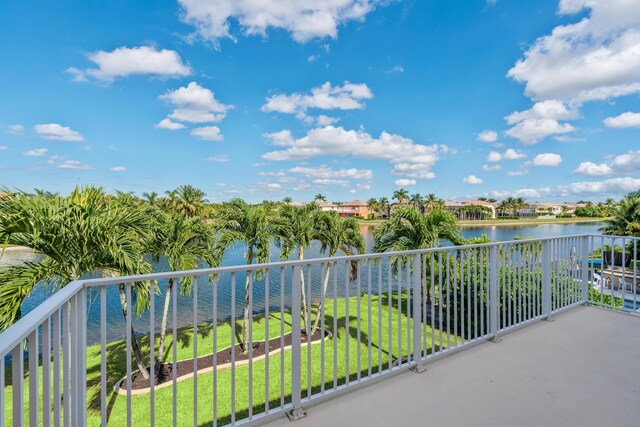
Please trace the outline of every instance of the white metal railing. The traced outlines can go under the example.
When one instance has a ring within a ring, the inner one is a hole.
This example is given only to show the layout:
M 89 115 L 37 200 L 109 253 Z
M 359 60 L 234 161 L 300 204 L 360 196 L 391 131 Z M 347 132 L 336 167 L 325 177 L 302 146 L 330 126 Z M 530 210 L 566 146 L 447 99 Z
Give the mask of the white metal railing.
M 257 423 L 286 412 L 293 418 L 304 416 L 306 407 L 338 393 L 410 368 L 420 371 L 423 363 L 488 339 L 496 341 L 506 332 L 586 302 L 635 313 L 637 296 L 638 238 L 582 235 L 319 259 L 88 280 L 71 282 L 0 335 L 0 425 L 128 425 L 183 424 L 204 425 Z M 171 338 L 163 367 L 167 381 L 156 383 L 154 374 L 141 381 L 131 344 L 138 344 L 144 364 L 152 371 L 157 355 L 162 311 L 155 299 L 166 297 L 167 279 L 172 279 L 167 337 Z M 237 330 L 245 307 L 252 320 L 248 323 L 246 353 L 236 345 L 242 334 Z M 143 311 L 136 316 L 133 305 L 144 297 L 141 288 L 159 286 Z M 616 245 L 628 249 L 616 266 Z M 123 309 L 109 310 L 119 297 L 125 304 Z M 307 337 L 317 323 L 317 333 Z

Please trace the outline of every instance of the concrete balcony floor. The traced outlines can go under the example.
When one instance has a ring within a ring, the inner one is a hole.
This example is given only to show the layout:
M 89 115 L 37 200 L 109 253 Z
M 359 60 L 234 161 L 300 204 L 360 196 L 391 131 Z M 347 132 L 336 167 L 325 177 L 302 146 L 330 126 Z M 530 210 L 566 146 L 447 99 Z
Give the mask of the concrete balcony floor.
M 484 343 L 428 364 L 428 371 L 420 374 L 407 372 L 308 408 L 308 416 L 292 424 L 284 418 L 273 421 L 268 426 L 307 427 L 312 426 L 349 427 L 382 426 L 640 426 L 640 318 L 594 307 L 579 307 L 556 316 L 553 322 L 543 321 L 505 335 L 500 343 Z

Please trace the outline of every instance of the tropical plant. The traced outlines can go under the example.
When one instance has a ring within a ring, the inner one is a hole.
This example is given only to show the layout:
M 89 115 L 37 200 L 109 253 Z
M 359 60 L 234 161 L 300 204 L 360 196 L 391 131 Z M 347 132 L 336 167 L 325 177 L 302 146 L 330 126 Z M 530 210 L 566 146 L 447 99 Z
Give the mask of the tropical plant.
M 407 190 L 403 188 L 402 188 L 395 191 L 394 192 L 392 197 L 400 203 L 405 203 L 409 198 L 409 194 Z
M 334 257 L 339 250 L 348 256 L 366 252 L 366 248 L 364 238 L 361 233 L 359 224 L 357 220 L 353 218 L 343 218 L 333 211 L 321 213 L 318 218 L 317 231 L 317 239 L 322 243 L 321 251 L 330 257 Z M 325 297 L 331 270 L 333 263 L 328 261 L 323 280 L 322 295 L 311 332 L 310 336 L 313 336 L 318 327 L 321 314 L 324 309 L 323 304 Z M 356 263 L 351 263 L 350 278 L 354 280 L 357 273 L 357 267 Z
M 317 237 L 317 224 L 320 210 L 316 204 L 308 204 L 301 207 L 286 205 L 281 209 L 276 232 L 279 244 L 281 245 L 281 259 L 287 260 L 293 251 L 298 251 L 298 260 L 303 260 L 305 251 Z M 302 302 L 303 322 L 305 326 L 305 332 L 309 331 L 308 309 L 305 288 L 304 272 L 301 270 L 301 288 Z
M 149 193 L 145 191 L 142 195 L 145 201 L 151 205 L 155 205 L 158 199 L 158 193 L 154 191 L 153 191 Z
M 615 208 L 613 209 L 611 218 L 606 220 L 606 225 L 599 230 L 602 232 L 610 235 L 631 236 L 640 236 L 640 197 L 634 197 L 630 195 L 619 202 Z
M 428 212 L 431 212 L 437 209 L 441 209 L 444 208 L 444 202 L 440 199 L 434 194 L 430 193 L 423 199 L 423 203 L 425 208 Z
M 391 212 L 391 206 L 387 198 L 385 197 L 381 197 L 378 202 L 379 208 L 387 213 L 387 219 L 390 218 Z
M 247 265 L 251 265 L 255 260 L 259 263 L 267 263 L 270 259 L 272 238 L 276 235 L 277 227 L 273 209 L 268 205 L 250 205 L 241 199 L 234 199 L 224 205 L 214 222 L 214 227 L 219 233 L 216 248 L 216 256 L 221 260 L 224 251 L 234 244 L 245 244 L 247 248 L 245 255 Z M 245 301 L 242 328 L 242 339 L 241 346 L 244 353 L 248 352 L 248 326 L 251 319 L 249 309 L 251 271 L 247 270 L 245 282 Z
M 367 206 L 370 212 L 377 213 L 380 208 L 380 205 L 377 199 L 375 198 L 371 198 L 367 200 Z
M 42 259 L 0 268 L 0 331 L 7 328 L 21 317 L 21 305 L 39 282 L 56 290 L 97 270 L 106 275 L 127 275 L 143 273 L 149 271 L 149 265 L 143 259 L 143 243 L 148 234 L 148 216 L 134 204 L 117 199 L 108 199 L 101 187 L 76 187 L 68 197 L 31 195 L 17 192 L 0 199 L 0 242 L 5 245 L 16 245 L 26 247 L 41 255 Z M 136 313 L 141 314 L 149 300 L 150 287 L 147 282 L 133 283 L 136 300 Z M 144 378 L 148 376 L 132 326 L 132 348 L 140 371 Z M 123 312 L 126 318 L 127 300 L 121 284 L 120 293 Z
M 442 239 L 447 240 L 457 245 L 464 243 L 456 217 L 451 213 L 445 210 L 436 210 L 425 216 L 411 206 L 398 206 L 394 212 L 394 216 L 388 221 L 376 228 L 373 235 L 374 244 L 373 252 L 402 251 L 438 247 Z M 395 268 L 399 267 L 397 258 L 393 258 L 392 262 Z M 405 261 L 402 257 L 401 264 Z
M 327 201 L 326 196 L 320 193 L 319 193 L 314 196 L 314 201 Z
M 415 207 L 420 210 L 420 211 L 423 215 L 425 210 L 424 204 L 424 201 L 422 197 L 419 193 L 416 193 L 410 196 L 410 203 Z
M 190 185 L 182 185 L 177 188 L 171 200 L 171 204 L 176 213 L 180 215 L 184 218 L 190 218 L 198 216 L 202 216 L 205 206 L 205 202 L 204 198 L 206 194 L 201 190 Z
M 219 259 L 214 256 L 214 235 L 213 228 L 203 223 L 201 219 L 197 217 L 185 219 L 178 215 L 158 212 L 155 219 L 153 236 L 150 240 L 147 250 L 157 263 L 161 257 L 165 257 L 171 271 L 196 269 L 201 262 L 210 267 L 219 266 Z M 161 375 L 161 366 L 164 361 L 164 349 L 171 296 L 176 279 L 169 278 L 166 290 L 162 316 L 159 342 L 155 368 L 156 375 Z M 180 291 L 182 295 L 187 295 L 191 292 L 192 280 L 191 275 L 180 279 Z

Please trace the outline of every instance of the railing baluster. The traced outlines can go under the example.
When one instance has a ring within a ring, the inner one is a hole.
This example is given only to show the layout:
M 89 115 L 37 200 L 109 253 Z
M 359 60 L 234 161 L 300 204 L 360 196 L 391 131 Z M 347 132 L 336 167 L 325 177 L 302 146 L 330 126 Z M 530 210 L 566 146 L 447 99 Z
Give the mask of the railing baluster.
M 24 375 L 23 343 L 22 341 L 15 346 L 11 352 L 12 357 L 11 362 L 12 372 L 11 370 L 12 382 L 13 404 L 12 410 L 13 422 L 13 427 L 23 427 L 24 423 L 24 391 L 23 393 Z
M 338 350 L 337 341 L 338 331 L 337 312 L 338 292 L 337 288 L 338 276 L 338 266 L 336 263 L 333 273 L 333 333 L 332 337 L 333 345 L 333 365 L 334 379 L 333 386 L 335 390 L 338 386 Z
M 198 334 L 198 277 L 194 276 L 192 279 L 193 309 L 193 394 L 194 392 L 193 401 L 193 423 L 194 427 L 198 427 L 198 352 L 197 348 Z
M 248 348 L 243 349 L 248 353 L 248 416 L 250 420 L 253 416 L 253 271 L 247 271 L 247 278 L 248 282 L 247 295 L 245 296 L 248 307 L 249 316 L 250 316 L 248 324 L 248 341 L 246 344 Z
M 212 347 L 213 357 L 212 364 L 213 368 L 212 377 L 212 392 L 213 396 L 212 407 L 212 423 L 213 427 L 217 427 L 217 412 L 218 390 L 217 384 L 218 372 L 217 366 L 218 364 L 217 355 L 218 351 L 217 338 L 218 323 L 217 298 L 217 291 L 219 280 L 219 276 L 215 275 L 212 279 Z
M 61 401 L 62 397 L 61 392 L 61 362 L 60 358 L 61 344 L 61 316 L 65 307 L 63 304 L 62 308 L 57 310 L 53 315 L 53 383 L 53 390 L 54 406 L 53 410 L 54 422 L 54 427 L 60 427 L 61 421 Z
M 388 325 L 387 329 L 388 335 L 388 370 L 391 371 L 393 367 L 393 335 L 392 324 L 393 308 L 392 285 L 392 278 L 393 272 L 390 258 L 387 258 L 388 262 L 387 269 L 387 291 L 388 295 L 387 312 L 387 321 Z
M 350 265 L 349 261 L 345 261 L 345 328 L 345 361 L 346 381 L 346 385 L 349 385 L 350 381 L 349 339 L 350 339 L 350 320 L 349 305 L 350 294 L 349 289 L 350 285 L 349 276 L 349 271 Z
M 312 264 L 306 264 L 307 271 L 307 280 L 304 285 L 307 289 L 307 305 L 306 309 L 307 311 L 305 317 L 306 318 L 305 329 L 307 340 L 307 387 L 307 398 L 310 398 L 312 393 L 312 379 L 311 368 L 312 362 L 311 353 L 312 349 L 311 345 L 312 341 L 312 337 L 310 336 L 311 328 L 310 324 L 312 300 L 311 277 Z
M 150 402 L 150 426 L 155 426 L 155 378 L 156 374 L 155 363 L 155 282 L 150 280 L 149 299 L 150 303 L 149 308 L 149 364 L 150 370 L 149 374 Z M 106 311 L 105 311 L 103 316 L 106 315 Z M 101 290 L 105 290 L 104 286 Z
M 100 289 L 100 354 L 100 364 L 101 368 L 100 383 L 101 385 L 100 390 L 101 424 L 103 427 L 107 427 L 107 381 L 106 340 L 106 324 L 107 320 L 106 307 L 106 286 L 102 286 Z M 152 408 L 151 415 L 153 421 L 154 412 Z M 151 395 L 153 397 L 153 389 Z M 153 361 L 153 358 L 149 359 Z
M 235 336 L 236 324 L 237 324 L 235 311 L 236 307 L 236 272 L 231 273 L 231 317 L 230 321 L 231 333 L 230 341 L 231 351 L 231 424 L 235 424 L 236 414 L 235 416 L 236 392 L 236 387 L 235 383 L 236 377 L 235 370 L 236 372 L 236 356 L 235 358 L 236 350 Z
M 356 263 L 357 274 L 356 285 L 356 352 L 357 370 L 356 377 L 357 381 L 361 381 L 361 328 L 362 330 L 361 321 L 361 302 L 362 298 L 361 285 L 361 264 L 358 260 Z
M 465 335 L 465 324 L 466 312 L 469 308 L 465 306 L 465 289 L 464 276 L 465 278 L 464 265 L 465 251 L 461 249 L 458 253 L 459 262 L 460 266 L 459 270 L 460 298 L 460 326 L 459 333 L 461 337 L 462 344 L 464 345 L 467 338 Z
M 378 332 L 378 374 L 381 374 L 383 369 L 382 352 L 383 343 L 382 332 L 383 328 L 382 327 L 382 298 L 383 294 L 382 285 L 382 260 L 379 260 L 378 265 L 378 293 L 377 297 L 378 301 L 378 322 L 377 326 Z
M 324 279 L 325 275 L 329 273 L 329 265 L 327 262 L 326 266 L 326 270 L 323 275 L 323 268 L 324 264 L 321 264 L 320 269 L 320 277 L 319 277 L 321 289 L 320 294 L 320 300 L 319 305 L 318 312 L 315 316 L 320 316 L 320 320 L 321 354 L 321 393 L 324 394 L 325 390 L 325 313 L 326 309 L 325 304 L 325 300 Z
M 431 317 L 430 321 L 431 331 L 431 355 L 435 354 L 435 325 L 434 327 L 435 319 L 435 263 L 434 261 L 435 257 L 433 251 L 430 254 L 430 268 L 431 272 L 430 295 L 430 313 Z
M 418 365 L 421 360 L 421 329 L 422 325 L 420 319 L 420 309 L 422 301 L 421 257 L 420 253 L 412 256 L 413 260 L 412 295 L 413 309 L 412 311 L 413 315 L 413 361 L 416 365 L 416 372 L 425 369 Z
M 443 312 L 442 308 L 443 304 L 443 278 L 442 271 L 443 273 L 442 258 L 442 252 L 438 252 L 439 285 L 438 290 L 439 288 L 439 301 L 438 305 L 439 315 L 439 351 L 443 351 Z
M 131 347 L 132 335 L 131 330 L 132 318 L 131 320 L 132 312 L 132 294 L 131 283 L 125 283 L 126 295 L 126 318 L 127 316 L 126 325 L 126 367 L 127 407 L 127 426 L 130 427 L 132 423 L 132 395 L 131 390 L 132 384 L 131 377 L 132 373 L 131 366 Z M 175 343 L 175 334 L 174 336 L 174 345 Z
M 367 291 L 368 296 L 367 301 L 368 305 L 367 310 L 367 331 L 368 337 L 367 341 L 368 347 L 368 367 L 367 376 L 371 378 L 372 370 L 372 306 L 372 280 L 371 273 L 372 275 L 371 261 L 367 261 L 367 266 L 368 270 Z
M 268 268 L 265 272 L 265 288 L 264 286 L 265 294 L 264 300 L 265 320 L 265 338 L 264 343 L 265 365 L 265 413 L 269 413 L 269 354 L 270 348 L 269 343 L 270 339 L 269 326 L 269 314 L 270 298 L 269 294 L 270 290 L 270 278 L 269 274 L 270 270 Z
M 43 409 L 42 418 L 42 422 L 43 426 L 51 426 L 51 328 L 50 317 L 47 317 L 42 324 L 42 404 Z M 4 413 L 0 411 L 0 418 L 4 417 Z
M 0 427 L 5 427 L 5 357 L 1 355 L 0 360 Z
M 177 347 L 178 341 L 177 318 L 177 312 L 178 284 L 178 279 L 176 279 L 176 283 L 172 286 L 171 292 L 172 304 L 172 375 L 172 418 L 174 427 L 177 427 L 178 423 L 177 414 Z
M 301 290 L 301 279 L 302 271 L 301 266 L 298 264 L 293 267 L 292 284 L 292 345 L 291 349 L 292 367 L 291 375 L 292 385 L 292 400 L 293 408 L 288 416 L 293 420 L 301 417 L 305 415 L 301 402 L 301 309 L 302 311 L 301 302 L 302 297 Z
M 284 407 L 285 383 L 285 366 L 284 361 L 285 357 L 284 340 L 284 322 L 285 290 L 285 270 L 283 266 L 280 269 L 280 352 L 280 380 L 281 402 L 281 407 Z

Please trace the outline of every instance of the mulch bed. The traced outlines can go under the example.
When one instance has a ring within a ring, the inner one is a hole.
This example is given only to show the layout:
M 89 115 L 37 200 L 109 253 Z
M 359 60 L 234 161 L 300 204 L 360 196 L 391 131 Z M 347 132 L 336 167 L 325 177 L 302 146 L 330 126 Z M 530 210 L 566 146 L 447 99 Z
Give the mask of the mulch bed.
M 155 385 L 157 386 L 173 380 L 173 366 L 171 362 L 163 364 L 155 380 Z M 193 373 L 194 364 L 192 359 L 179 361 L 176 364 L 176 378 Z M 139 390 L 149 388 L 149 380 L 144 378 L 139 371 L 134 371 L 131 376 L 132 382 L 132 390 Z M 231 362 L 231 347 L 218 352 L 216 366 L 227 364 Z M 213 367 L 213 355 L 207 355 L 198 358 L 197 363 L 198 371 Z M 265 341 L 254 342 L 252 353 L 252 358 L 254 359 L 265 355 Z M 249 354 L 243 354 L 243 350 L 241 345 L 235 344 L 235 361 L 239 362 L 248 360 Z M 281 337 L 277 337 L 269 340 L 267 353 L 277 350 L 281 348 Z M 284 336 L 284 347 L 291 346 L 292 342 L 292 334 L 289 333 Z M 316 330 L 310 342 L 321 341 L 321 336 L 320 330 Z M 304 330 L 301 333 L 301 343 L 307 343 L 307 336 Z M 126 390 L 126 380 L 122 380 L 119 386 L 122 390 Z M 329 331 L 325 331 L 325 338 L 331 335 Z

